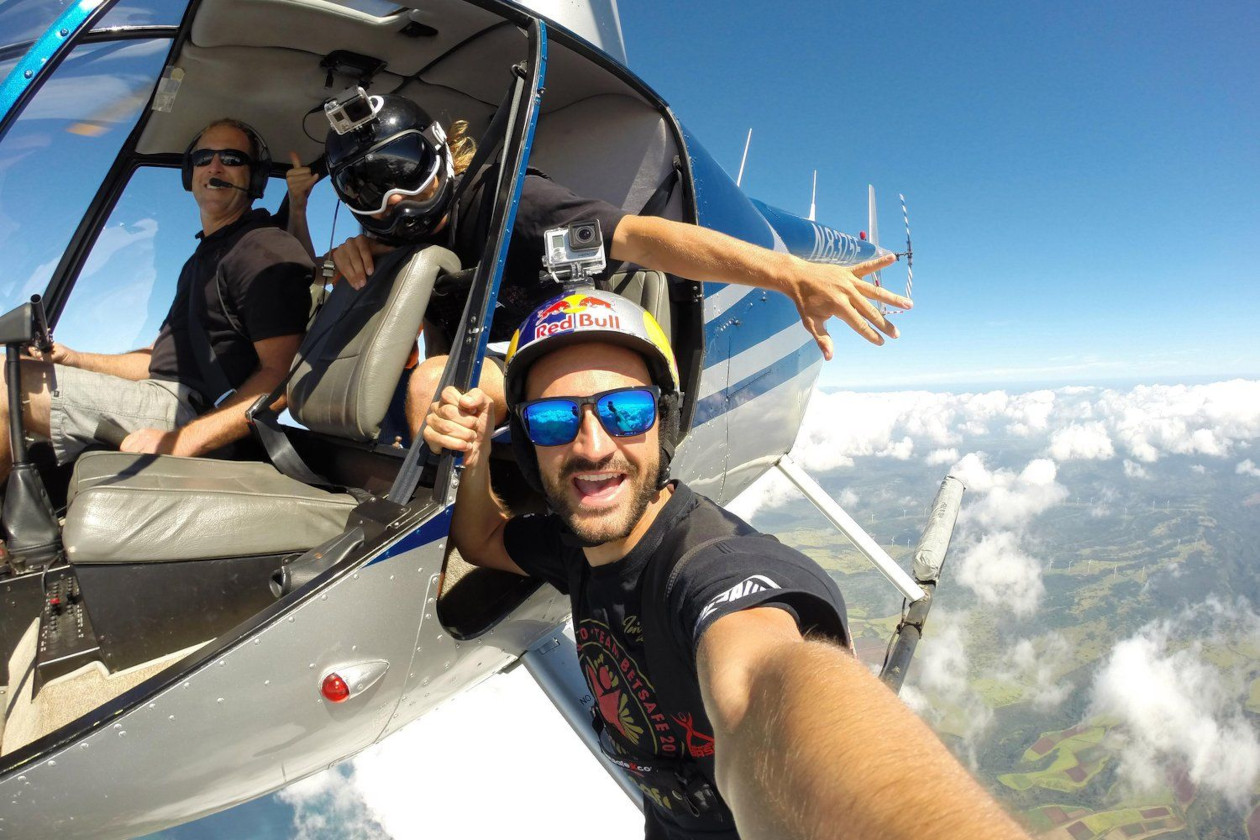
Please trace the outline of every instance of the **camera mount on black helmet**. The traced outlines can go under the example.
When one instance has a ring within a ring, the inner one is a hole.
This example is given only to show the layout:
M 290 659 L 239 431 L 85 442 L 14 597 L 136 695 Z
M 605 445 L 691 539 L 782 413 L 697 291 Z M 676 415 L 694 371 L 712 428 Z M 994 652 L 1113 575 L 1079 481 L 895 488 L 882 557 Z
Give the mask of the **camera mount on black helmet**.
M 447 217 L 453 195 L 454 166 L 442 126 L 411 100 L 395 95 L 369 96 L 362 87 L 354 87 L 329 101 L 324 107 L 331 129 L 325 142 L 327 164 L 334 189 L 359 220 L 366 234 L 392 245 L 419 244 L 432 235 Z
M 369 96 L 362 87 L 354 87 L 347 90 L 324 104 L 324 112 L 332 128 L 340 135 L 344 135 L 374 120 L 381 109 L 384 100 L 379 96 Z

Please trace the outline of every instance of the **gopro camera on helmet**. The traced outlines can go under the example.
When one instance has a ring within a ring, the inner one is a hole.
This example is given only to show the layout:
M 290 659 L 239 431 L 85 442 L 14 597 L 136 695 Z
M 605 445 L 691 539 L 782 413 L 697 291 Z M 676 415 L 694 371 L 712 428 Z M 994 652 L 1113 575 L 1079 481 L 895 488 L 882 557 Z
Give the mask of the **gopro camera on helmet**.
M 324 110 L 331 126 L 338 134 L 344 135 L 372 121 L 382 107 L 383 101 L 380 96 L 368 96 L 363 87 L 354 87 L 347 90 L 325 103 Z
M 588 280 L 605 268 L 606 264 L 603 240 L 599 222 L 593 220 L 588 222 L 581 222 L 565 227 L 548 230 L 544 234 L 543 275 L 559 283 L 573 283 Z

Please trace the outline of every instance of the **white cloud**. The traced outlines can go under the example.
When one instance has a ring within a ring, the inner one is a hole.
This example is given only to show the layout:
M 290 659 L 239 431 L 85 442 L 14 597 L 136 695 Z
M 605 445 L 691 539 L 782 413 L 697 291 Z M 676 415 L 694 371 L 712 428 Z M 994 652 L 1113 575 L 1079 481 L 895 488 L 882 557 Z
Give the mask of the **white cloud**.
M 1202 475 L 1206 474 L 1207 470 L 1206 466 L 1202 464 L 1195 464 L 1191 466 L 1191 471 L 1198 475 Z
M 1005 670 L 999 672 L 999 678 L 1021 684 L 1027 689 L 1024 698 L 1040 710 L 1050 710 L 1061 704 L 1075 687 L 1071 681 L 1059 678 L 1058 673 L 1070 670 L 1072 661 L 1071 648 L 1067 640 L 1059 634 L 1051 633 L 1037 639 L 1022 639 L 1008 652 Z
M 1235 472 L 1240 475 L 1246 475 L 1252 477 L 1260 477 L 1260 470 L 1251 459 L 1246 459 L 1236 465 Z
M 925 462 L 930 465 L 950 464 L 959 460 L 959 453 L 957 449 L 952 448 L 932 450 L 925 458 Z
M 1132 479 L 1145 479 L 1149 477 L 1147 470 L 1140 464 L 1130 460 L 1126 459 L 1123 462 L 1123 468 L 1125 476 Z
M 1083 460 L 1106 460 L 1114 457 L 1115 451 L 1110 437 L 1104 425 L 1097 421 L 1080 424 L 1073 423 L 1064 428 L 1058 429 L 1051 435 L 1050 454 L 1056 461 Z
M 1121 720 L 1112 744 L 1120 750 L 1119 772 L 1135 788 L 1148 791 L 1164 784 L 1168 770 L 1185 767 L 1194 783 L 1215 790 L 1238 807 L 1245 806 L 1260 775 L 1260 737 L 1241 711 L 1244 687 L 1238 684 L 1240 674 L 1226 674 L 1202 656 L 1206 644 L 1223 645 L 1223 639 L 1254 638 L 1260 629 L 1260 619 L 1243 603 L 1227 607 L 1211 600 L 1174 619 L 1149 624 L 1136 635 L 1117 644 L 1094 679 L 1091 713 Z M 1205 618 L 1213 621 L 1216 627 L 1206 642 L 1194 637 Z
M 589 835 L 591 826 L 598 825 L 600 836 L 616 840 L 642 840 L 643 816 L 593 757 L 521 667 L 507 674 L 492 677 L 360 754 L 345 769 L 334 768 L 290 787 L 279 795 L 299 810 L 295 831 L 302 837 L 394 838 L 401 840 L 441 837 L 576 837 Z M 536 778 L 555 780 L 552 794 L 540 793 Z M 487 791 L 492 791 L 493 806 L 488 806 Z
M 333 836 L 350 838 L 354 840 L 374 840 L 391 837 L 371 816 L 361 792 L 351 781 L 353 775 L 347 764 L 312 776 L 291 785 L 277 794 L 278 799 L 292 806 L 295 812 L 292 836 L 297 840 L 316 840 Z
M 757 512 L 763 509 L 780 507 L 794 500 L 803 500 L 800 490 L 777 470 L 771 470 L 757 479 L 726 505 L 727 509 L 745 521 L 751 521 Z
M 1035 612 L 1044 591 L 1040 561 L 1021 551 L 1017 534 L 1009 532 L 987 533 L 976 543 L 964 547 L 956 568 L 957 581 L 970 589 L 986 604 L 1005 608 L 1019 616 L 1028 616 Z
M 1153 462 L 1166 453 L 1193 454 L 1223 457 L 1242 441 L 1260 437 L 1260 381 L 1234 380 L 1205 385 L 1187 386 L 1139 386 L 1128 392 L 1105 391 L 1098 400 L 1098 407 L 1117 440 L 1138 461 Z
M 1046 389 L 1012 397 L 1003 415 L 1007 422 L 1007 431 L 1023 438 L 1047 431 L 1051 415 L 1056 405 L 1055 393 Z
M 994 722 L 994 713 L 980 696 L 970 688 L 970 665 L 966 642 L 968 637 L 965 624 L 968 613 L 955 613 L 938 607 L 932 611 L 929 627 L 916 654 L 914 667 L 900 694 L 906 704 L 935 728 L 947 730 L 961 738 L 965 753 L 963 757 L 974 769 L 977 765 L 976 744 Z
M 979 494 L 980 498 L 970 500 L 964 505 L 960 520 L 984 529 L 1020 529 L 1042 512 L 1064 501 L 1069 496 L 1067 488 L 1057 482 L 1057 468 L 1053 461 L 1046 459 L 1031 460 L 1019 474 L 1007 469 L 988 470 L 985 453 L 970 453 L 956 464 L 951 472 L 961 480 L 972 494 Z

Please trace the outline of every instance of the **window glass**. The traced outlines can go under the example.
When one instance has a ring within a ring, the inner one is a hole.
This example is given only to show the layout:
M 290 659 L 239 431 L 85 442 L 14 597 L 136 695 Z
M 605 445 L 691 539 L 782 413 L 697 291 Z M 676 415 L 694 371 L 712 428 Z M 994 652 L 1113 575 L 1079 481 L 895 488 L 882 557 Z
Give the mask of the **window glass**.
M 145 167 L 134 173 L 108 220 L 99 233 L 54 331 L 57 340 L 73 348 L 93 352 L 123 352 L 147 346 L 155 339 L 173 298 L 180 267 L 196 247 L 200 221 L 195 202 L 182 188 L 179 169 Z
M 388 0 L 332 0 L 337 4 L 353 10 L 378 17 L 387 17 L 396 13 L 401 10 L 399 3 Z
M 0 143 L 0 253 L 5 255 L 6 270 L 0 277 L 0 312 L 6 311 L 35 293 L 43 293 L 61 254 L 148 98 L 169 50 L 169 39 L 84 44 L 76 48 L 37 93 Z
M 99 232 L 55 328 L 56 339 L 73 348 L 95 352 L 123 352 L 150 345 L 156 337 L 173 300 L 180 270 L 197 246 L 201 223 L 195 200 L 182 187 L 179 169 L 144 166 L 132 175 L 105 225 Z M 271 179 L 263 200 L 253 205 L 275 211 L 285 192 L 283 180 Z M 327 236 L 327 228 L 321 224 L 316 228 Z
M 66 0 L 0 0 L 0 44 L 7 45 L 29 43 L 39 38 L 56 19 L 72 4 Z
M 186 8 L 186 3 L 170 0 L 122 0 L 109 11 L 92 29 L 96 30 L 125 26 L 179 25 Z

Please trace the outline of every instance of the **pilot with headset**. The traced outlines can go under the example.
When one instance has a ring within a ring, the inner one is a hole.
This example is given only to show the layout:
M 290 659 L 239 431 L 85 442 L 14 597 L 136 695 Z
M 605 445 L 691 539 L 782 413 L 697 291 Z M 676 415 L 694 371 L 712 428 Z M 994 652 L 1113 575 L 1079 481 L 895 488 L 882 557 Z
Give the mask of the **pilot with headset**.
M 670 461 L 680 436 L 680 382 L 670 344 L 649 312 L 616 295 L 593 290 L 574 292 L 537 308 L 520 326 L 507 353 L 506 392 L 515 458 L 527 482 L 547 500 L 548 515 L 511 516 L 493 496 L 489 473 L 490 438 L 498 420 L 487 394 L 447 387 L 428 415 L 422 436 L 431 449 L 462 452 L 465 460 L 449 535 L 463 558 L 475 564 L 543 579 L 570 597 L 579 664 L 591 694 L 593 722 L 602 751 L 642 789 L 647 840 L 825 837 L 1002 840 L 1027 837 L 952 757 L 937 737 L 852 655 L 843 600 L 830 576 L 810 559 L 750 526 L 669 476 Z
M 632 264 L 701 282 L 735 283 L 784 292 L 795 302 L 803 322 L 829 360 L 833 344 L 824 324 L 829 317 L 839 316 L 868 341 L 882 345 L 882 334 L 897 337 L 897 330 L 871 301 L 909 308 L 910 300 L 859 279 L 893 262 L 892 255 L 852 267 L 818 264 L 756 246 L 709 229 L 649 215 L 633 215 L 606 202 L 580 197 L 531 168 L 525 176 L 501 285 L 491 341 L 507 340 L 513 327 L 555 288 L 539 279 L 545 232 L 581 221 L 598 220 L 611 262 Z M 343 277 L 359 289 L 374 272 L 378 258 L 399 248 L 441 243 L 455 251 L 465 268 L 476 263 L 486 236 L 494 195 L 485 186 L 492 164 L 471 164 L 473 141 L 463 136 L 467 124 L 458 121 L 458 144 L 447 137 L 441 125 L 412 101 L 397 95 L 369 96 L 360 88 L 352 89 L 324 106 L 332 124 L 326 143 L 326 159 L 335 193 L 355 214 L 365 231 L 337 248 L 324 261 L 328 278 Z M 414 437 L 434 396 L 447 357 L 431 354 L 411 376 L 407 398 L 407 421 Z M 308 167 L 296 167 L 290 172 L 291 231 L 305 231 L 305 200 L 314 182 Z M 439 315 L 432 301 L 426 317 L 426 346 L 444 343 L 433 333 L 452 335 L 464 301 L 459 299 Z M 480 387 L 504 414 L 503 372 L 494 364 L 483 366 Z
M 263 193 L 271 163 L 266 144 L 253 128 L 237 120 L 220 118 L 200 131 L 184 152 L 181 181 L 199 206 L 202 227 L 195 251 L 181 269 L 174 300 L 153 346 L 122 354 L 99 354 L 76 351 L 58 343 L 44 358 L 24 361 L 23 376 L 27 428 L 50 439 L 60 464 L 69 462 L 90 444 L 105 443 L 129 452 L 201 456 L 249 434 L 245 411 L 258 396 L 268 394 L 286 374 L 307 325 L 312 262 L 297 240 L 277 226 L 267 211 L 250 207 Z M 6 475 L 11 463 L 7 437 L 0 446 L 0 466 Z M 8 412 L 7 400 L 0 397 L 0 409 Z

